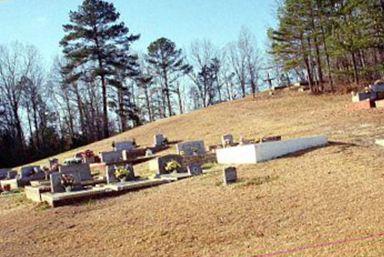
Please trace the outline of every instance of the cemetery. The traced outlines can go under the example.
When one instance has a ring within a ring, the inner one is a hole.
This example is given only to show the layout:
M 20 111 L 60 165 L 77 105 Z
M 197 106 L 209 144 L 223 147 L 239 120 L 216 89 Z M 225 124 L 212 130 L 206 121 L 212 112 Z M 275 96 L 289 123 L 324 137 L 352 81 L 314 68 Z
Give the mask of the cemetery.
M 384 108 L 384 81 L 382 80 L 378 80 L 373 83 L 373 84 L 366 88 L 365 88 L 363 92 L 352 92 L 352 100 L 353 104 L 348 108 L 351 110 L 361 110 L 375 108 Z
M 112 142 L 113 151 L 100 152 L 97 156 L 90 150 L 78 153 L 73 157 L 65 160 L 62 166 L 57 159 L 49 159 L 49 167 L 31 166 L 22 167 L 19 174 L 10 170 L 0 170 L 0 178 L 1 188 L 5 191 L 23 189 L 26 198 L 34 202 L 40 203 L 44 202 L 53 207 L 94 199 L 115 196 L 124 193 L 162 185 L 204 174 L 202 166 L 208 163 L 216 163 L 224 165 L 245 164 L 253 164 L 270 160 L 303 150 L 327 145 L 327 138 L 323 136 L 310 137 L 286 140 L 282 140 L 282 136 L 273 136 L 257 139 L 246 139 L 242 136 L 236 143 L 232 134 L 226 134 L 221 137 L 221 144 L 209 146 L 207 150 L 203 140 L 180 142 L 176 145 L 176 154 L 156 155 L 161 151 L 168 148 L 167 140 L 162 134 L 156 134 L 154 138 L 153 148 L 138 148 L 135 141 Z M 223 167 L 223 177 L 224 185 L 236 184 L 237 178 L 236 167 Z M 148 163 L 148 170 L 154 175 L 149 177 L 136 176 L 134 166 L 141 163 Z

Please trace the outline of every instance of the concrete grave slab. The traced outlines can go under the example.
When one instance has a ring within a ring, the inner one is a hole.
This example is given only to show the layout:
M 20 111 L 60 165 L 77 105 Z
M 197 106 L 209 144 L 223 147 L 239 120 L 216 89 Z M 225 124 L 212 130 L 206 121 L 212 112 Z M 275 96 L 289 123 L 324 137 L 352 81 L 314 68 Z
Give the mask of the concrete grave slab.
M 85 190 L 69 192 L 53 193 L 45 193 L 41 194 L 41 198 L 43 202 L 47 202 L 51 207 L 55 207 L 63 205 L 69 203 L 77 202 L 109 195 L 107 194 L 113 191 L 112 190 L 108 188 L 104 187 L 94 187 L 89 189 Z
M 17 178 L 13 178 L 15 179 L 11 179 L 1 180 L 0 183 L 1 187 L 3 188 L 8 185 L 9 185 L 11 190 L 15 190 L 19 188 L 19 182 Z
M 83 181 L 91 180 L 93 179 L 91 173 L 90 164 L 86 163 L 82 163 L 84 164 L 76 164 L 65 166 L 60 166 L 59 168 L 59 172 L 63 174 L 67 174 L 78 173 L 82 182 Z
M 26 186 L 24 190 L 26 195 L 26 198 L 34 202 L 42 202 L 41 195 L 43 193 L 50 192 L 51 189 L 50 186 L 42 186 L 36 187 L 30 186 Z
M 121 183 L 120 182 L 118 183 L 106 185 L 106 188 L 108 188 L 114 191 L 120 192 L 123 191 L 129 191 L 142 189 L 150 187 L 157 186 L 162 184 L 169 183 L 165 180 L 159 179 L 150 179 L 146 180 L 139 180 L 129 181 Z
M 201 141 L 192 141 L 180 143 L 176 145 L 176 148 L 177 154 L 182 155 L 190 156 L 197 155 L 204 155 L 206 152 L 204 141 L 200 140 Z
M 348 110 L 350 111 L 367 110 L 372 109 L 370 108 L 375 108 L 375 102 L 370 100 L 363 100 L 365 101 L 356 102 L 349 106 Z
M 217 155 L 217 159 L 219 164 L 253 164 L 273 159 L 292 153 L 303 150 L 309 149 L 315 147 L 325 146 L 328 142 L 327 138 L 324 136 L 318 136 L 314 137 L 310 137 L 287 140 L 284 141 L 268 142 L 257 144 L 253 144 L 234 147 L 222 149 L 218 149 L 216 153 Z
M 375 145 L 376 144 L 380 146 L 384 147 L 384 139 L 379 139 L 375 141 Z

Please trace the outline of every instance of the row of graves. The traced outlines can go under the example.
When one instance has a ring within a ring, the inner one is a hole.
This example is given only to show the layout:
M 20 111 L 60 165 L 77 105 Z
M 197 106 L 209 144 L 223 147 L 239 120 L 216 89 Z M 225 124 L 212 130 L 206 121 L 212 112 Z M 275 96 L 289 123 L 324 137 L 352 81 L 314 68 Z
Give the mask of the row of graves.
M 223 165 L 223 179 L 225 185 L 236 182 L 237 176 L 235 165 L 244 164 L 254 164 L 284 156 L 295 152 L 326 145 L 328 141 L 325 136 L 318 136 L 286 140 L 282 140 L 281 136 L 267 137 L 256 140 L 247 140 L 243 138 L 235 143 L 232 135 L 223 135 L 221 144 L 209 146 L 207 150 L 203 140 L 176 143 L 176 154 L 161 155 L 157 153 L 169 148 L 169 141 L 162 135 L 154 135 L 154 146 L 145 148 L 137 146 L 134 140 L 114 143 L 112 151 L 103 152 L 96 156 L 90 151 L 79 153 L 72 159 L 65 160 L 62 166 L 57 159 L 50 160 L 50 167 L 41 169 L 39 166 L 22 167 L 20 174 L 13 171 L 0 170 L 0 182 L 2 190 L 9 191 L 23 187 L 27 198 L 35 202 L 45 202 L 54 207 L 90 199 L 107 197 L 160 185 L 203 174 L 202 166 L 207 163 L 218 163 Z M 149 169 L 154 175 L 147 178 L 136 176 L 133 166 L 147 161 Z
M 384 80 L 377 80 L 374 84 L 370 86 L 365 88 L 363 92 L 352 92 L 352 100 L 353 104 L 348 108 L 353 111 L 356 110 L 362 110 L 374 108 L 384 108 Z
M 156 154 L 169 148 L 169 144 L 167 138 L 160 134 L 154 136 L 154 143 L 152 147 L 140 147 L 136 145 L 135 140 L 129 140 L 112 144 L 113 151 L 102 152 L 97 156 L 90 150 L 76 154 L 73 158 L 65 160 L 63 164 L 59 164 L 57 159 L 49 160 L 49 168 L 36 166 L 23 167 L 18 175 L 16 171 L 0 170 L 1 189 L 7 192 L 24 188 L 26 197 L 35 202 L 45 202 L 54 207 L 86 200 L 112 196 L 176 181 L 198 175 L 203 174 L 202 165 L 208 162 L 215 162 L 215 153 L 207 153 L 203 141 L 184 142 L 176 145 L 177 153 L 161 156 Z M 149 169 L 155 174 L 148 178 L 136 176 L 133 165 L 148 162 Z

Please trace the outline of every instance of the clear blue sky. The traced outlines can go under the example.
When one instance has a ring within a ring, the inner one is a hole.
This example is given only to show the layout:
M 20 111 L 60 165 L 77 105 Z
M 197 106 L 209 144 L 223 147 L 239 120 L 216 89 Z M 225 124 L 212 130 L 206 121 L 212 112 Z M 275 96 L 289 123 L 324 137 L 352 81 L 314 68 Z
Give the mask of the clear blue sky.
M 246 25 L 255 35 L 260 47 L 263 47 L 266 40 L 266 28 L 275 25 L 273 11 L 275 1 L 270 0 L 136 0 L 115 0 L 113 1 L 122 18 L 133 33 L 141 33 L 141 39 L 133 46 L 135 50 L 144 51 L 150 42 L 162 36 L 170 38 L 180 47 L 189 48 L 191 42 L 197 39 L 207 39 L 212 41 L 216 46 L 220 47 L 236 39 L 241 27 Z M 76 10 L 82 0 L 0 0 L 0 44 L 6 44 L 16 41 L 24 42 L 35 45 L 41 51 L 46 63 L 50 63 L 53 57 L 60 53 L 59 42 L 63 35 L 62 24 L 68 22 L 68 14 L 70 10 Z

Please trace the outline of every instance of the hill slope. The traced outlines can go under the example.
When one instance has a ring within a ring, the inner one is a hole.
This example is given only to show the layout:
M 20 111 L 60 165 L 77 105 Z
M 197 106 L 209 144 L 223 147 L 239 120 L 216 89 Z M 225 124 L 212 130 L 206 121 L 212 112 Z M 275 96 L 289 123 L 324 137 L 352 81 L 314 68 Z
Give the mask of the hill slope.
M 150 145 L 154 133 L 163 133 L 173 140 L 204 139 L 207 145 L 218 143 L 222 134 L 231 133 L 237 138 L 241 135 L 247 138 L 256 138 L 268 135 L 281 135 L 285 138 L 321 134 L 328 135 L 332 143 L 327 147 L 256 165 L 245 165 L 238 168 L 240 183 L 225 188 L 221 183 L 221 167 L 214 167 L 210 174 L 183 181 L 117 197 L 74 206 L 46 210 L 33 204 L 8 198 L 0 198 L 0 203 L 3 207 L 0 213 L 0 255 L 11 256 L 222 256 L 256 256 L 260 254 L 270 254 L 266 256 L 383 256 L 384 221 L 382 217 L 382 204 L 384 200 L 384 174 L 382 168 L 383 150 L 373 144 L 375 138 L 384 137 L 384 116 L 381 110 L 360 111 L 351 113 L 345 109 L 350 100 L 349 96 L 309 96 L 305 94 L 283 93 L 271 97 L 261 94 L 256 100 L 248 99 L 222 104 L 188 114 L 152 123 L 107 140 L 101 141 L 86 147 L 98 151 L 109 149 L 112 140 L 134 137 L 140 145 Z M 74 153 L 66 153 L 58 156 L 62 159 Z

